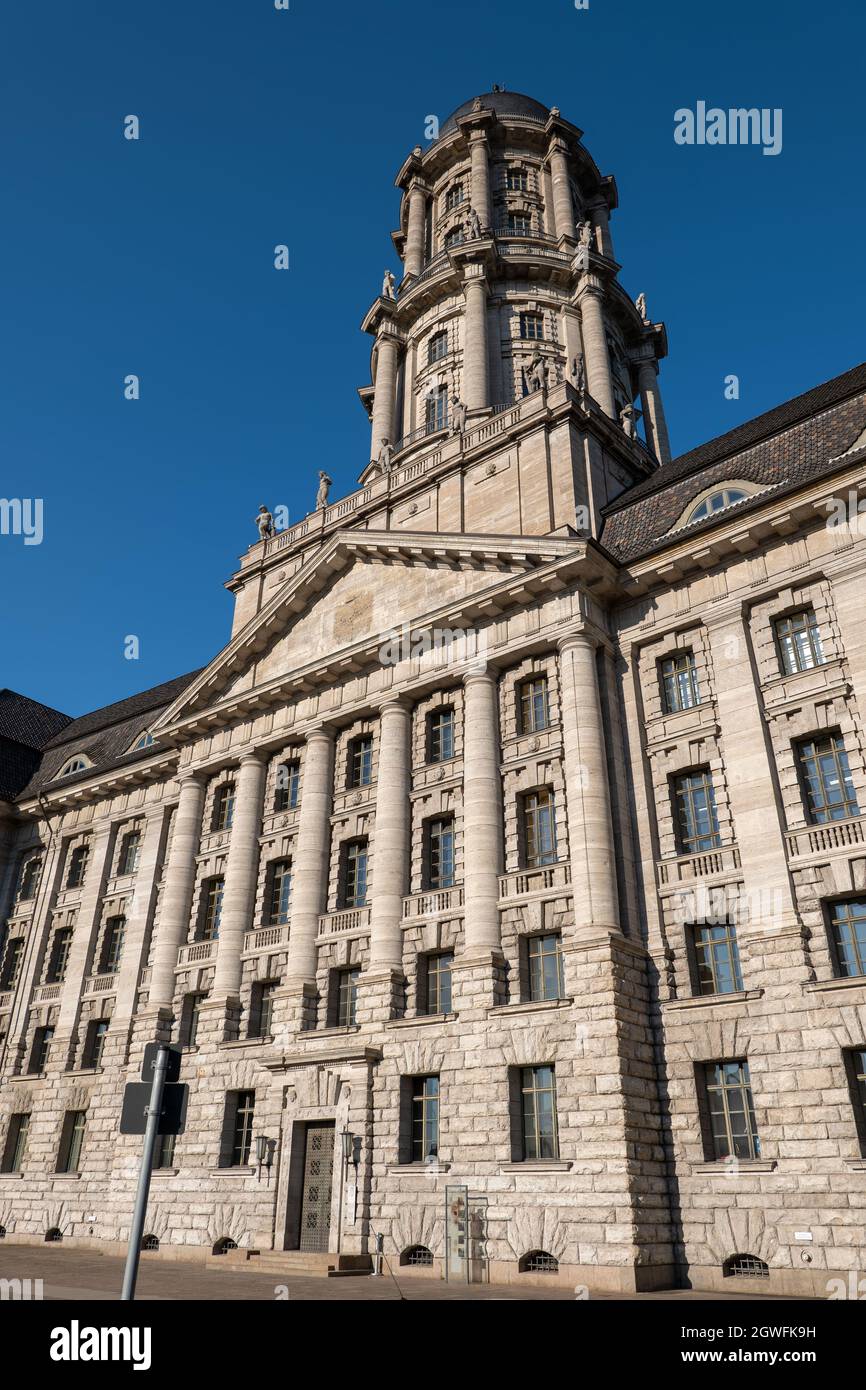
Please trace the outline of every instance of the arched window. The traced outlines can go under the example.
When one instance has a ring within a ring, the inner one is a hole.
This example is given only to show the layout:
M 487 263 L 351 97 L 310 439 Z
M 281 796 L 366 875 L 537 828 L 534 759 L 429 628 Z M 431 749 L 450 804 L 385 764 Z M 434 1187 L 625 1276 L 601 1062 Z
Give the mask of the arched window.
M 725 487 L 711 493 L 700 501 L 688 515 L 687 524 L 705 519 L 746 498 L 749 494 L 742 489 Z
M 151 746 L 154 742 L 152 734 L 148 732 L 144 732 L 135 742 L 131 751 L 137 751 Z
M 400 1256 L 400 1266 L 425 1267 L 433 1266 L 433 1255 L 429 1248 L 423 1245 L 414 1245 L 405 1249 Z
M 517 1265 L 520 1273 L 531 1273 L 554 1274 L 558 1272 L 559 1267 L 557 1259 L 546 1251 L 540 1250 L 533 1250 L 522 1257 Z
M 45 1239 L 45 1243 L 58 1243 L 62 1241 L 62 1233 L 59 1228 L 53 1227 L 46 1232 Z
M 223 1255 L 238 1248 L 237 1243 L 229 1237 L 222 1237 L 214 1245 L 212 1253 L 215 1255 Z
M 58 775 L 61 777 L 66 777 L 78 772 L 88 769 L 93 765 L 89 759 L 81 755 L 77 755 L 69 760 L 63 767 Z
M 159 1250 L 160 1246 L 159 1238 L 153 1234 L 148 1234 L 143 1237 L 141 1247 L 142 1251 L 154 1252 Z
M 728 1258 L 723 1264 L 723 1276 L 728 1277 L 769 1278 L 769 1268 L 766 1262 L 751 1254 L 738 1254 Z

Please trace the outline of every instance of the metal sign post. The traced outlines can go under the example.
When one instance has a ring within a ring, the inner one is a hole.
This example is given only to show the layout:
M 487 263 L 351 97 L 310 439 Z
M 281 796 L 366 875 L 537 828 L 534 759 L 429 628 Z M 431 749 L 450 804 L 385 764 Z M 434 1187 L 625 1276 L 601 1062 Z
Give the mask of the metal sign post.
M 153 1075 L 135 1205 L 131 1229 L 121 1297 L 121 1301 L 132 1301 L 134 1297 L 144 1225 L 146 1215 L 155 1147 L 158 1133 L 169 1053 L 167 1048 L 159 1046 L 153 1065 Z

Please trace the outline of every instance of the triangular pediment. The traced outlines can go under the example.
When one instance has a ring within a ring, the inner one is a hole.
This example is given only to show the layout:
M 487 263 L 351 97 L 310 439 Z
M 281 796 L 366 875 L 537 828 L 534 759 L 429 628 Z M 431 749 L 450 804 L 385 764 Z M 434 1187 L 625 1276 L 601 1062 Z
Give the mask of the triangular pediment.
M 336 533 L 299 571 L 275 587 L 263 607 L 153 727 L 165 729 L 189 717 L 261 689 L 271 689 L 291 679 L 315 682 L 314 668 L 357 664 L 409 627 L 414 630 L 446 613 L 450 622 L 469 621 L 488 608 L 493 615 L 516 602 L 526 602 L 526 586 L 551 567 L 583 559 L 585 543 L 559 537 L 525 538 L 381 532 L 349 530 Z

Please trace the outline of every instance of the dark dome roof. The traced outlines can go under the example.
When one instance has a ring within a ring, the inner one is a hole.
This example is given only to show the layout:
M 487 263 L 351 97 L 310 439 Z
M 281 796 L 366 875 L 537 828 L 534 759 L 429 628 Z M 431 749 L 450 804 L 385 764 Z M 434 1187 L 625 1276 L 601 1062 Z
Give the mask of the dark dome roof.
M 543 122 L 547 121 L 550 109 L 542 103 L 528 96 L 518 93 L 500 90 L 481 94 L 480 99 L 484 107 L 493 110 L 498 116 L 521 116 L 534 118 Z M 476 99 L 473 97 L 455 110 L 440 127 L 440 137 L 451 132 L 457 128 L 457 118 L 469 114 Z

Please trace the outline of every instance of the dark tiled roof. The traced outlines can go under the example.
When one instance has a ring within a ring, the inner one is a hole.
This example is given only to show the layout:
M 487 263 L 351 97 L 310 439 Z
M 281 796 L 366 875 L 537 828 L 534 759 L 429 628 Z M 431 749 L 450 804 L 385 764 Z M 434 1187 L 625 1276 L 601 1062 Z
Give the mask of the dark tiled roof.
M 740 478 L 761 488 L 774 487 L 778 493 L 788 492 L 840 466 L 830 461 L 847 451 L 866 426 L 866 363 L 858 366 L 666 464 L 607 507 L 600 541 L 614 558 L 624 563 L 650 553 L 671 539 L 670 533 L 691 499 L 713 484 Z M 730 518 L 730 510 L 688 530 L 690 536 L 702 534 Z M 736 510 L 746 514 L 765 499 L 756 497 L 754 502 L 740 504 Z
M 71 717 L 9 689 L 0 689 L 0 738 L 11 740 L 33 749 L 39 749 L 71 722 Z
M 480 94 L 480 100 L 485 109 L 492 110 L 499 116 L 528 116 L 545 123 L 549 116 L 549 108 L 528 95 L 507 91 L 497 91 Z M 457 118 L 470 114 L 476 97 L 461 104 L 447 119 L 440 128 L 440 137 L 457 129 Z

